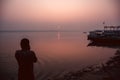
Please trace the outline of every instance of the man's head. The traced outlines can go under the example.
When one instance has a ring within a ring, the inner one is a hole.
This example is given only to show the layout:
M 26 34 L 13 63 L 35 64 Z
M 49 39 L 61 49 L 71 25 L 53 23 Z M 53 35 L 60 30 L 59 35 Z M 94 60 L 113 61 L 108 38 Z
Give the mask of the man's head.
M 20 45 L 21 45 L 22 50 L 30 50 L 29 40 L 27 38 L 23 38 L 21 41 Z

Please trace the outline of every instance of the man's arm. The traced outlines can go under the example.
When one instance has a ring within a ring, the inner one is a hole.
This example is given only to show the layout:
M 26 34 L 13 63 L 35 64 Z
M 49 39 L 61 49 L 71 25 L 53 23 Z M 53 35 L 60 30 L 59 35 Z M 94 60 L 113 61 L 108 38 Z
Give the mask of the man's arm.
M 34 52 L 33 53 L 33 62 L 37 62 L 37 58 Z

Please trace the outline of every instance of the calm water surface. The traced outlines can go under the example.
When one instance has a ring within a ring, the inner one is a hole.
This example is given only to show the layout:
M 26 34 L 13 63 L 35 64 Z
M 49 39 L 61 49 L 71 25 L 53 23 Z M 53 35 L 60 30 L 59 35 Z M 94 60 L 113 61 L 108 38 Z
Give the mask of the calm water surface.
M 31 48 L 34 52 L 35 50 L 36 56 L 38 57 L 38 61 L 39 62 L 35 63 L 35 75 L 37 80 L 45 80 L 50 77 L 56 76 L 60 76 L 62 74 L 66 72 L 77 70 L 78 70 L 86 66 L 95 64 L 100 64 L 105 62 L 112 56 L 113 56 L 117 49 L 110 48 L 104 47 L 89 47 L 87 46 L 89 42 L 87 39 L 87 34 L 83 34 L 82 32 L 0 32 L 0 66 L 1 64 L 0 71 L 0 75 L 4 76 L 8 76 L 8 80 L 12 79 L 12 78 L 16 80 L 17 78 L 17 68 L 18 66 L 14 56 L 16 50 L 20 49 L 20 46 L 19 46 L 21 38 L 27 38 L 30 40 Z

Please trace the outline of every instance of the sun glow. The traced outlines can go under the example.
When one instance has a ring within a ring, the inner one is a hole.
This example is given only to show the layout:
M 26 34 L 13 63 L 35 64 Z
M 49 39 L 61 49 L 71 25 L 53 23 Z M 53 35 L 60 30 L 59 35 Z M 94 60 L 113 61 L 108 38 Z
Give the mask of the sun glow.
M 46 17 L 44 18 L 50 19 L 62 21 L 62 20 L 66 21 L 64 20 L 69 20 L 77 17 L 78 13 L 78 3 L 76 1 L 70 0 L 71 1 L 63 0 L 46 0 L 42 1 L 42 3 L 43 13 L 47 15 L 43 17 Z
M 79 20 L 86 21 L 90 21 L 93 19 L 91 18 L 96 18 L 98 16 L 102 18 L 104 18 L 100 16 L 106 16 L 111 17 L 109 16 L 114 15 L 114 11 L 115 13 L 113 6 L 110 4 L 108 4 L 107 0 L 103 1 L 104 0 L 90 0 L 92 1 L 84 0 L 28 0 L 12 0 L 6 4 L 4 8 L 4 17 L 9 20 L 18 21 L 16 20 L 25 21 L 35 21 L 33 22 L 40 21 L 54 22 L 58 22 L 75 21 Z
M 78 6 L 77 2 L 76 2 L 72 0 L 69 1 L 69 2 L 65 0 L 54 0 L 48 1 L 50 0 L 45 0 L 43 3 L 43 7 L 51 13 L 60 14 L 67 14 L 71 12 L 74 13 L 74 10 L 76 12 L 78 8 Z

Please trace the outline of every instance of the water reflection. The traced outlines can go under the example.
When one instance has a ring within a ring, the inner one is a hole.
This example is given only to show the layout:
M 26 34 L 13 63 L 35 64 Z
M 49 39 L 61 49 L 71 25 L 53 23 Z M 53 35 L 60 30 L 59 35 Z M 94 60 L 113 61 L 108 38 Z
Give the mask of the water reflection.
M 57 35 L 57 39 L 60 40 L 61 36 L 60 32 L 58 32 Z

